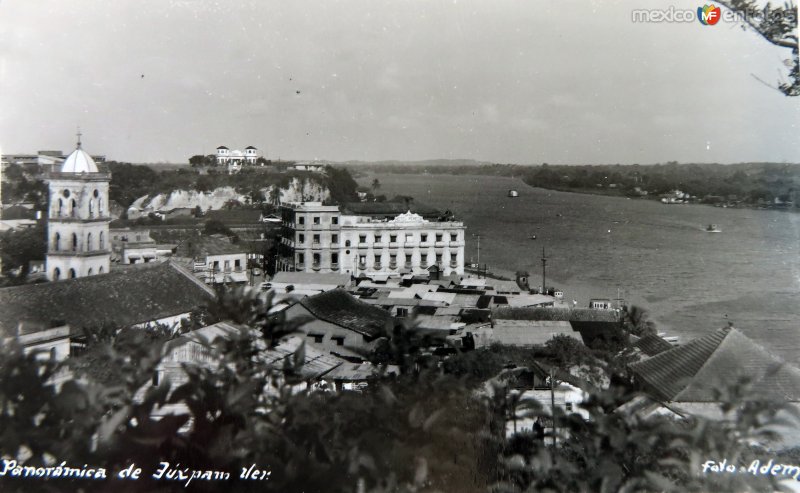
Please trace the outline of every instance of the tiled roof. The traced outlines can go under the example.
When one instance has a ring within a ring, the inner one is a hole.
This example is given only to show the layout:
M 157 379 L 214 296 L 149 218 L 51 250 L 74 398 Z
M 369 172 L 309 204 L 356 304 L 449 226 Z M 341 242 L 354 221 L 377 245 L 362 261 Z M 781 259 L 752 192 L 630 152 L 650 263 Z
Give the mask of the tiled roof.
M 227 225 L 240 224 L 247 224 L 260 223 L 261 221 L 262 212 L 258 209 L 225 209 L 208 211 L 204 216 L 206 220 L 219 220 Z
M 648 356 L 654 356 L 663 352 L 673 349 L 673 346 L 668 342 L 659 336 L 654 334 L 649 334 L 640 338 L 632 344 L 632 346 L 639 349 L 643 353 Z
M 36 211 L 29 209 L 25 207 L 13 205 L 8 207 L 0 208 L 0 219 L 6 220 L 25 219 L 36 219 Z
M 30 328 L 25 332 L 32 332 L 58 325 L 68 324 L 75 333 L 86 327 L 99 326 L 109 322 L 123 327 L 165 318 L 185 313 L 212 300 L 215 294 L 184 268 L 170 262 L 153 264 L 144 264 L 137 267 L 89 277 L 37 284 L 19 286 L 0 289 L 0 334 L 14 336 L 20 323 Z
M 738 378 L 745 377 L 754 382 L 754 389 L 760 395 L 792 401 L 800 401 L 800 369 L 787 364 L 733 328 L 724 328 L 680 346 L 663 352 L 644 361 L 631 365 L 631 370 L 658 398 L 678 402 L 712 402 L 718 400 L 718 390 L 728 383 L 735 383 Z
M 391 329 L 392 319 L 390 314 L 382 309 L 360 301 L 342 289 L 336 289 L 308 297 L 299 302 L 303 306 L 317 318 L 340 326 L 368 336 L 377 336 L 385 332 L 387 328 Z
M 175 256 L 191 258 L 200 257 L 204 258 L 209 255 L 219 255 L 238 254 L 245 253 L 245 249 L 241 246 L 232 244 L 228 239 L 211 236 L 197 236 L 188 238 L 179 244 Z

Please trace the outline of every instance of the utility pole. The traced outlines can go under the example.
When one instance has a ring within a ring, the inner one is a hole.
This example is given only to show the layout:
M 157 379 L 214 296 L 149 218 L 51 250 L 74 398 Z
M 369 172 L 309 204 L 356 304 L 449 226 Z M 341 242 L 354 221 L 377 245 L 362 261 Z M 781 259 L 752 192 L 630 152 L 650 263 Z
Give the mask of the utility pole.
M 542 259 L 541 257 L 542 265 L 542 274 L 543 278 L 542 283 L 542 290 L 541 294 L 545 295 L 547 294 L 546 285 L 546 266 L 547 258 L 545 254 L 545 249 L 543 246 L 542 251 Z
M 480 268 L 480 245 L 481 235 L 479 234 L 472 234 L 474 235 L 472 236 L 477 238 L 477 264 L 479 270 Z
M 552 429 L 552 441 L 554 450 L 556 446 L 556 418 L 554 393 L 555 381 L 555 367 L 551 365 L 550 372 L 550 379 L 551 401 L 551 407 Z

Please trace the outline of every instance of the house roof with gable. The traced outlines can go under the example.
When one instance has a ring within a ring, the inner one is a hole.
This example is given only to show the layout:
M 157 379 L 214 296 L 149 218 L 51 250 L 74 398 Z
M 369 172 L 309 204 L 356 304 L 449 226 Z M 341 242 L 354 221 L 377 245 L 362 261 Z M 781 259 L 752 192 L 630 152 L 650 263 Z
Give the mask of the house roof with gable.
M 29 219 L 36 219 L 36 211 L 28 208 L 16 205 L 11 206 L 5 207 L 0 208 L 0 219 L 6 220 Z
M 212 236 L 194 236 L 184 240 L 179 244 L 175 255 L 179 257 L 193 258 L 220 255 L 242 254 L 246 253 L 245 249 L 238 245 L 231 243 L 227 238 L 223 238 Z
M 310 345 L 303 343 L 303 338 L 292 336 L 283 340 L 275 347 L 269 349 L 263 339 L 256 340 L 256 347 L 260 349 L 258 356 L 259 361 L 270 368 L 283 369 L 286 362 L 291 362 L 295 355 L 303 355 L 303 364 L 297 369 L 300 377 L 307 379 L 318 379 L 345 362 L 344 360 L 322 352 Z M 211 345 L 218 339 L 229 340 L 251 334 L 260 338 L 260 332 L 254 329 L 229 322 L 221 322 L 198 329 L 168 342 L 166 354 L 169 356 L 162 361 L 161 367 L 189 362 L 204 363 L 204 358 L 200 357 L 195 361 L 183 359 L 187 356 L 206 354 L 211 355 Z M 187 344 L 195 344 L 202 347 L 198 352 L 179 352 L 178 349 Z M 298 352 L 303 345 L 302 352 Z
M 371 337 L 377 336 L 385 332 L 387 326 L 392 324 L 393 317 L 384 310 L 366 303 L 352 296 L 343 289 L 336 289 L 305 298 L 299 302 L 304 307 L 315 317 L 328 322 Z
M 675 402 L 713 402 L 719 399 L 718 391 L 726 384 L 733 384 L 740 378 L 746 378 L 753 382 L 753 388 L 757 395 L 791 401 L 800 401 L 800 369 L 787 364 L 734 328 L 724 328 L 629 366 L 636 376 L 657 398 Z
M 214 291 L 207 287 L 186 269 L 172 262 L 148 264 L 98 275 L 45 283 L 24 285 L 0 289 L 0 334 L 7 336 L 16 336 L 19 327 L 23 334 L 67 324 L 72 328 L 73 333 L 79 333 L 85 327 L 96 327 L 109 323 L 122 327 L 145 323 L 186 313 L 197 307 L 212 301 L 215 297 Z
M 638 349 L 647 356 L 654 356 L 663 352 L 668 351 L 674 348 L 674 346 L 656 334 L 649 334 L 640 338 L 631 344 L 632 346 Z

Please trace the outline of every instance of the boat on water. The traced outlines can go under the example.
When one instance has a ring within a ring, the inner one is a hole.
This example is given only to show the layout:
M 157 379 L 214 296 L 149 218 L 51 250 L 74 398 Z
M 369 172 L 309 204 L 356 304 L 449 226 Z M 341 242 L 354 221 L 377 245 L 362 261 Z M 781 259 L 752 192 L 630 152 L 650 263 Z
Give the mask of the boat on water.
M 534 240 L 538 239 L 536 238 L 538 237 L 534 234 L 531 234 L 529 237 L 529 239 Z
M 714 224 L 709 224 L 705 229 L 706 232 L 713 233 L 717 233 L 721 232 L 721 230 L 718 225 Z
M 511 189 L 510 191 L 509 189 L 507 196 L 510 198 L 515 198 L 519 196 L 519 194 L 517 190 L 515 190 Z

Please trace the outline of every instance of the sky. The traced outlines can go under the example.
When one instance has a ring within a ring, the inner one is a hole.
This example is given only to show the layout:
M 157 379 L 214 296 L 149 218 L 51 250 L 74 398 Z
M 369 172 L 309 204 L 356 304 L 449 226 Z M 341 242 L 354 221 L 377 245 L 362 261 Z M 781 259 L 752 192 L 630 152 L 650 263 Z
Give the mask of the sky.
M 84 150 L 119 161 L 182 163 L 194 154 L 212 154 L 220 144 L 236 150 L 253 144 L 269 159 L 380 160 L 467 159 L 504 163 L 557 164 L 774 161 L 800 163 L 800 98 L 789 98 L 772 88 L 785 75 L 789 50 L 776 47 L 732 21 L 705 26 L 698 22 L 633 22 L 632 11 L 655 3 L 610 1 L 452 0 L 305 0 L 282 1 L 92 0 L 0 0 L 0 149 L 4 154 L 73 149 L 80 126 Z M 657 8 L 696 11 L 699 2 L 660 2 Z

